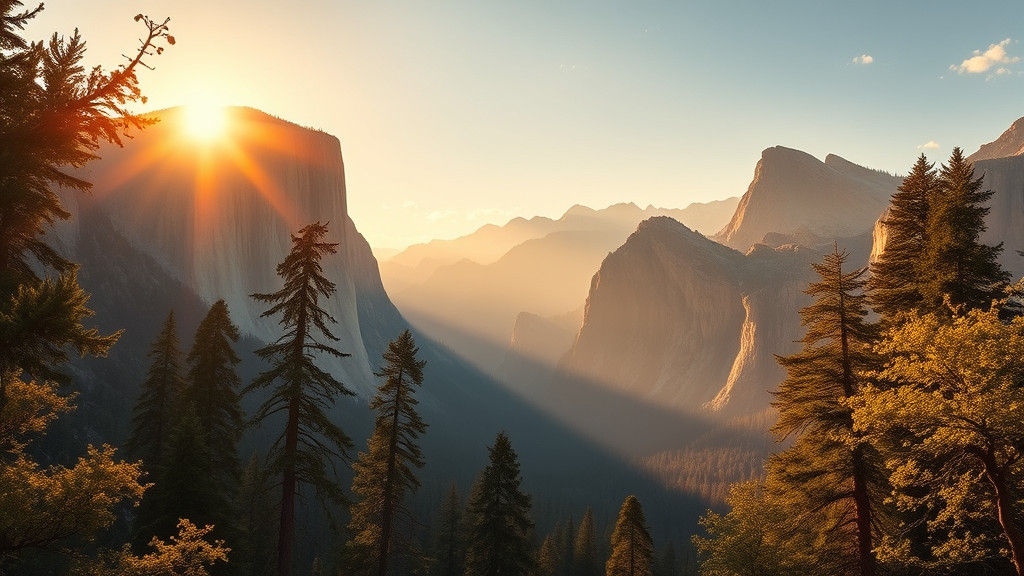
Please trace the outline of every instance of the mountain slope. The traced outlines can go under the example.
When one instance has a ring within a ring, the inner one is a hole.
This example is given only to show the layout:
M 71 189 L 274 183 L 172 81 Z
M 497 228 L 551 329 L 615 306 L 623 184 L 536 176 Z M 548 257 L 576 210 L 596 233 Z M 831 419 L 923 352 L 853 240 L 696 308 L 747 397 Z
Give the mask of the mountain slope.
M 885 208 L 901 179 L 885 173 L 864 168 L 830 153 L 823 162 L 802 151 L 777 146 L 764 150 L 755 170 L 754 177 L 729 223 L 713 237 L 718 241 L 733 248 L 745 251 L 755 243 L 762 242 L 766 234 L 778 234 L 792 236 L 809 245 L 837 237 L 853 236 L 870 230 L 877 217 Z
M 735 413 L 755 412 L 768 407 L 767 391 L 780 373 L 771 354 L 791 352 L 799 335 L 799 322 L 786 320 L 804 301 L 801 291 L 817 252 L 790 247 L 774 249 L 761 245 L 744 254 L 716 243 L 667 218 L 656 218 L 643 222 L 624 245 L 606 258 L 593 280 L 581 330 L 560 369 L 567 374 L 584 377 L 644 401 L 692 412 L 705 410 Z

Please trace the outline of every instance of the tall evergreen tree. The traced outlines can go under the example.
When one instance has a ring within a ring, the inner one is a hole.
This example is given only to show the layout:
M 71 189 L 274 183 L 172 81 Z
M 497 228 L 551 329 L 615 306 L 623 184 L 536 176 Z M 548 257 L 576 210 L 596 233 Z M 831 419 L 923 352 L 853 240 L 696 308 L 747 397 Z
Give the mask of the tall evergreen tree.
M 292 235 L 292 250 L 276 270 L 285 285 L 277 292 L 251 295 L 256 300 L 270 305 L 262 317 L 279 316 L 284 333 L 277 341 L 258 350 L 257 354 L 271 363 L 270 369 L 262 373 L 246 388 L 246 392 L 267 388 L 272 389 L 269 398 L 262 404 L 254 418 L 255 424 L 281 412 L 285 418 L 285 426 L 276 443 L 270 465 L 281 474 L 281 497 L 277 560 L 278 575 L 292 575 L 295 532 L 295 499 L 299 482 L 310 484 L 322 495 L 338 500 L 342 497 L 331 471 L 333 459 L 346 458 L 351 445 L 350 438 L 326 415 L 338 396 L 351 395 L 352 391 L 314 363 L 317 355 L 340 357 L 348 356 L 330 344 L 339 340 L 327 325 L 337 321 L 320 306 L 320 298 L 329 298 L 336 290 L 335 284 L 325 277 L 321 261 L 324 256 L 336 253 L 338 244 L 325 242 L 328 226 L 316 221 Z
M 640 502 L 635 496 L 629 495 L 623 503 L 611 538 L 611 555 L 606 564 L 605 576 L 651 576 L 654 547 Z
M 130 455 L 143 461 L 144 467 L 152 476 L 162 468 L 171 430 L 178 413 L 178 408 L 184 388 L 184 380 L 182 374 L 182 356 L 174 313 L 170 311 L 159 334 L 148 352 L 151 363 L 134 409 L 131 434 L 126 445 Z
M 924 286 L 930 273 L 924 265 L 923 256 L 926 250 L 929 210 L 939 186 L 934 165 L 922 154 L 892 197 L 890 208 L 883 222 L 887 234 L 884 250 L 871 265 L 871 277 L 868 285 L 872 305 L 888 322 L 901 312 L 908 311 L 922 305 Z
M 136 16 L 148 29 L 135 58 L 113 72 L 82 68 L 86 44 L 77 31 L 68 39 L 54 34 L 48 43 L 29 43 L 21 33 L 42 10 L 42 5 L 22 11 L 22 1 L 0 1 L 0 503 L 0 571 L 11 574 L 12 566 L 37 551 L 66 551 L 112 524 L 121 502 L 137 503 L 143 491 L 140 466 L 116 461 L 113 447 L 88 448 L 73 466 L 39 466 L 28 450 L 30 442 L 44 434 L 51 423 L 73 407 L 69 399 L 58 394 L 56 384 L 45 380 L 58 378 L 70 348 L 81 355 L 103 356 L 120 334 L 105 336 L 82 324 L 92 313 L 87 306 L 88 294 L 78 285 L 74 264 L 63 258 L 47 243 L 45 235 L 57 221 L 70 219 L 57 190 L 86 190 L 90 184 L 65 172 L 86 163 L 102 141 L 118 142 L 126 125 L 145 123 L 127 111 L 127 105 L 142 99 L 134 70 L 163 40 L 172 43 L 166 24 Z
M 596 531 L 592 509 L 588 507 L 581 521 L 574 540 L 573 553 L 573 572 L 575 576 L 599 576 L 600 564 L 597 557 L 596 540 Z
M 809 500 L 806 510 L 807 524 L 823 531 L 826 540 L 850 542 L 854 544 L 845 568 L 863 576 L 874 575 L 876 562 L 873 553 L 873 525 L 876 505 L 882 497 L 878 490 L 884 489 L 884 478 L 877 452 L 853 431 L 850 400 L 865 385 L 864 372 L 880 366 L 871 348 L 878 331 L 866 321 L 867 312 L 866 297 L 863 293 L 865 268 L 849 272 L 844 267 L 848 255 L 835 247 L 815 269 L 820 278 L 805 291 L 816 301 L 801 311 L 802 323 L 807 329 L 802 352 L 777 359 L 787 371 L 787 377 L 778 387 L 773 404 L 780 412 L 773 430 L 781 438 L 797 435 L 793 446 L 769 459 L 768 474 L 787 490 L 806 495 Z
M 106 336 L 82 324 L 93 313 L 87 308 L 88 294 L 79 286 L 74 264 L 57 253 L 45 236 L 55 223 L 71 217 L 57 190 L 86 191 L 91 184 L 67 171 L 81 166 L 95 157 L 95 152 L 102 142 L 120 143 L 125 127 L 142 127 L 150 122 L 129 112 L 128 105 L 142 99 L 136 71 L 147 57 L 164 49 L 157 44 L 174 43 L 165 21 L 159 23 L 141 15 L 135 18 L 147 27 L 140 49 L 128 63 L 109 73 L 97 67 L 87 72 L 83 65 L 85 42 L 77 31 L 67 38 L 54 34 L 47 43 L 29 43 L 20 32 L 42 11 L 42 5 L 23 11 L 21 1 L 0 2 L 0 410 L 7 401 L 7 386 L 24 371 L 39 380 L 60 378 L 59 365 L 66 362 L 69 347 L 81 355 L 103 356 L 120 333 Z M 48 272 L 57 272 L 57 277 L 40 277 Z
M 435 576 L 462 576 L 464 572 L 465 546 L 463 528 L 463 519 L 461 499 L 457 487 L 453 484 L 444 500 L 439 517 L 439 523 L 433 556 L 435 560 L 432 572 Z
M 561 570 L 563 563 L 563 552 L 559 541 L 561 537 L 559 533 L 562 527 L 558 526 L 555 530 L 548 534 L 543 540 L 540 548 L 538 552 L 537 563 L 538 573 L 542 576 L 561 576 Z
M 989 246 L 981 243 L 980 238 L 985 229 L 985 218 L 990 209 L 986 204 L 994 192 L 983 188 L 983 177 L 975 178 L 973 165 L 965 158 L 961 149 L 955 147 L 947 163 L 942 166 L 938 181 L 939 191 L 932 203 L 927 224 L 927 248 L 923 261 L 930 273 L 923 295 L 928 306 L 924 311 L 939 311 L 945 309 L 944 302 L 947 298 L 951 306 L 972 309 L 988 309 L 993 301 L 1004 297 L 1004 289 L 1011 277 L 1001 267 L 997 260 L 1003 245 Z
M 353 566 L 363 573 L 387 576 L 390 557 L 400 551 L 399 520 L 412 520 L 404 499 L 420 486 L 415 471 L 425 465 L 418 442 L 427 427 L 417 412 L 416 389 L 422 386 L 425 362 L 417 359 L 418 348 L 410 331 L 406 329 L 399 337 L 390 342 L 384 354 L 385 366 L 376 375 L 384 380 L 370 405 L 376 413 L 375 426 L 366 452 L 361 452 L 354 466 L 355 473 L 352 490 L 359 500 L 350 508 L 351 520 L 348 526 L 352 538 L 346 545 Z
M 214 480 L 222 484 L 225 490 L 237 484 L 239 469 L 237 445 L 243 426 L 243 413 L 241 407 L 239 390 L 241 382 L 235 368 L 241 361 L 232 346 L 240 337 L 239 329 L 232 323 L 226 303 L 219 299 L 212 306 L 196 330 L 194 341 L 187 358 L 188 370 L 183 397 L 186 403 L 194 408 L 209 443 L 210 452 L 216 463 L 218 471 Z
M 530 517 L 531 498 L 522 492 L 519 461 L 506 434 L 502 432 L 497 435 L 495 442 L 489 449 L 489 463 L 481 473 L 476 483 L 468 505 L 469 527 L 466 566 L 466 576 L 527 576 L 536 568 L 531 549 L 534 525 Z

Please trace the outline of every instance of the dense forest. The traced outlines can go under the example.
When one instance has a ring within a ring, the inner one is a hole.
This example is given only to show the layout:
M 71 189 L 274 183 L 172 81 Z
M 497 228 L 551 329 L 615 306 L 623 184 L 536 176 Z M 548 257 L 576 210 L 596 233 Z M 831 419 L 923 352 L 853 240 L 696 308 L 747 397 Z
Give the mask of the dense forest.
M 430 384 L 413 331 L 396 333 L 378 362 L 379 387 L 369 405 L 372 430 L 367 438 L 353 438 L 329 415 L 337 400 L 354 394 L 318 361 L 349 356 L 324 305 L 337 291 L 321 262 L 340 247 L 327 240 L 329 223 L 311 222 L 291 235 L 291 252 L 277 265 L 278 290 L 251 294 L 280 336 L 255 351 L 266 369 L 246 383 L 238 372 L 240 331 L 223 299 L 211 305 L 189 342 L 182 342 L 175 310 L 152 310 L 152 323 L 163 325 L 147 354 L 149 366 L 131 417 L 131 434 L 124 446 L 94 445 L 75 437 L 74 460 L 63 464 L 42 449 L 49 431 L 72 410 L 81 394 L 66 367 L 71 356 L 104 357 L 122 335 L 90 328 L 89 294 L 78 284 L 78 264 L 63 257 L 46 234 L 54 223 L 72 218 L 61 194 L 88 192 L 90 183 L 69 174 L 94 159 L 100 143 L 120 143 L 129 129 L 144 129 L 151 120 L 130 111 L 145 100 L 137 74 L 175 42 L 167 21 L 136 15 L 145 33 L 133 57 L 112 71 L 84 68 L 85 42 L 78 34 L 31 44 L 22 30 L 43 9 L 0 1 L 0 573 L 163 576 L 335 574 L 464 576 L 629 576 L 857 574 L 1024 574 L 1024 331 L 1023 284 L 1014 282 L 996 261 L 1003 247 L 981 243 L 989 193 L 958 147 L 938 169 L 922 155 L 890 202 L 885 250 L 868 268 L 856 268 L 839 244 L 814 267 L 819 279 L 806 288 L 814 303 L 802 310 L 802 351 L 777 358 L 788 374 L 774 392 L 773 454 L 762 464 L 756 450 L 688 449 L 640 462 L 673 488 L 702 495 L 711 506 L 692 541 L 655 542 L 639 498 L 627 496 L 616 519 L 597 519 L 592 509 L 573 511 L 545 532 L 538 528 L 534 497 L 525 491 L 514 439 L 502 431 L 489 443 L 486 464 L 468 490 L 455 484 L 428 511 L 413 503 L 426 459 L 420 445 L 432 425 L 419 414 L 417 392 Z M 310 560 L 296 553 L 301 515 L 321 517 L 324 544 Z M 243 445 L 245 432 L 257 427 L 271 434 L 265 450 Z M 710 469 L 739 481 L 728 490 L 691 471 Z M 754 438 L 767 416 L 746 424 Z

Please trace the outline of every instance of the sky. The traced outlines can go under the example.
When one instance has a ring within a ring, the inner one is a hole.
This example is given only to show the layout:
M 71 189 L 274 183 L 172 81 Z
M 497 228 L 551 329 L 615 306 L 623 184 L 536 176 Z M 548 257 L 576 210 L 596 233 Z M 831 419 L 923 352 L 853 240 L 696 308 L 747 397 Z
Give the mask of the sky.
M 903 173 L 921 152 L 941 161 L 956 144 L 971 152 L 995 138 L 1024 112 L 1024 2 L 878 1 L 622 1 L 558 2 L 534 0 L 464 2 L 305 0 L 46 0 L 46 10 L 27 31 L 32 39 L 79 28 L 89 44 L 88 62 L 110 67 L 134 49 L 140 26 L 131 19 L 139 11 L 155 17 L 169 16 L 177 44 L 150 62 L 157 68 L 142 75 L 142 87 L 152 110 L 196 102 L 249 106 L 339 136 L 345 160 L 349 211 L 376 250 L 468 233 L 485 223 L 503 223 L 514 216 L 559 215 L 574 203 L 600 207 L 623 201 L 667 207 L 743 195 L 762 149 L 783 144 L 823 158 L 829 152 L 874 168 Z

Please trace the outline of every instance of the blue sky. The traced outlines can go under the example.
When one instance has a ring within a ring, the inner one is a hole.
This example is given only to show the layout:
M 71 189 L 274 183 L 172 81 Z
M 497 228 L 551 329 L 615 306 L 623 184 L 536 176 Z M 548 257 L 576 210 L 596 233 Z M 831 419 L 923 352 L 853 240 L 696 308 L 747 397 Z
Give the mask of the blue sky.
M 395 247 L 435 237 L 450 237 L 519 215 L 556 215 L 576 202 L 596 206 L 627 201 L 671 207 L 744 193 L 762 149 L 778 144 L 802 149 L 822 159 L 829 152 L 875 168 L 902 172 L 913 162 L 922 144 L 936 142 L 928 155 L 941 160 L 957 144 L 972 152 L 1023 114 L 1024 2 L 610 2 L 391 2 L 211 0 L 52 0 L 29 34 L 82 27 L 96 63 L 114 63 L 136 38 L 131 18 L 137 11 L 170 16 L 178 44 L 158 59 L 158 70 L 142 80 L 154 108 L 202 100 L 253 106 L 297 122 L 327 130 L 341 138 L 348 176 L 350 212 L 375 246 Z M 950 69 L 975 56 L 981 56 L 962 71 Z M 871 55 L 871 63 L 854 63 L 862 55 Z

